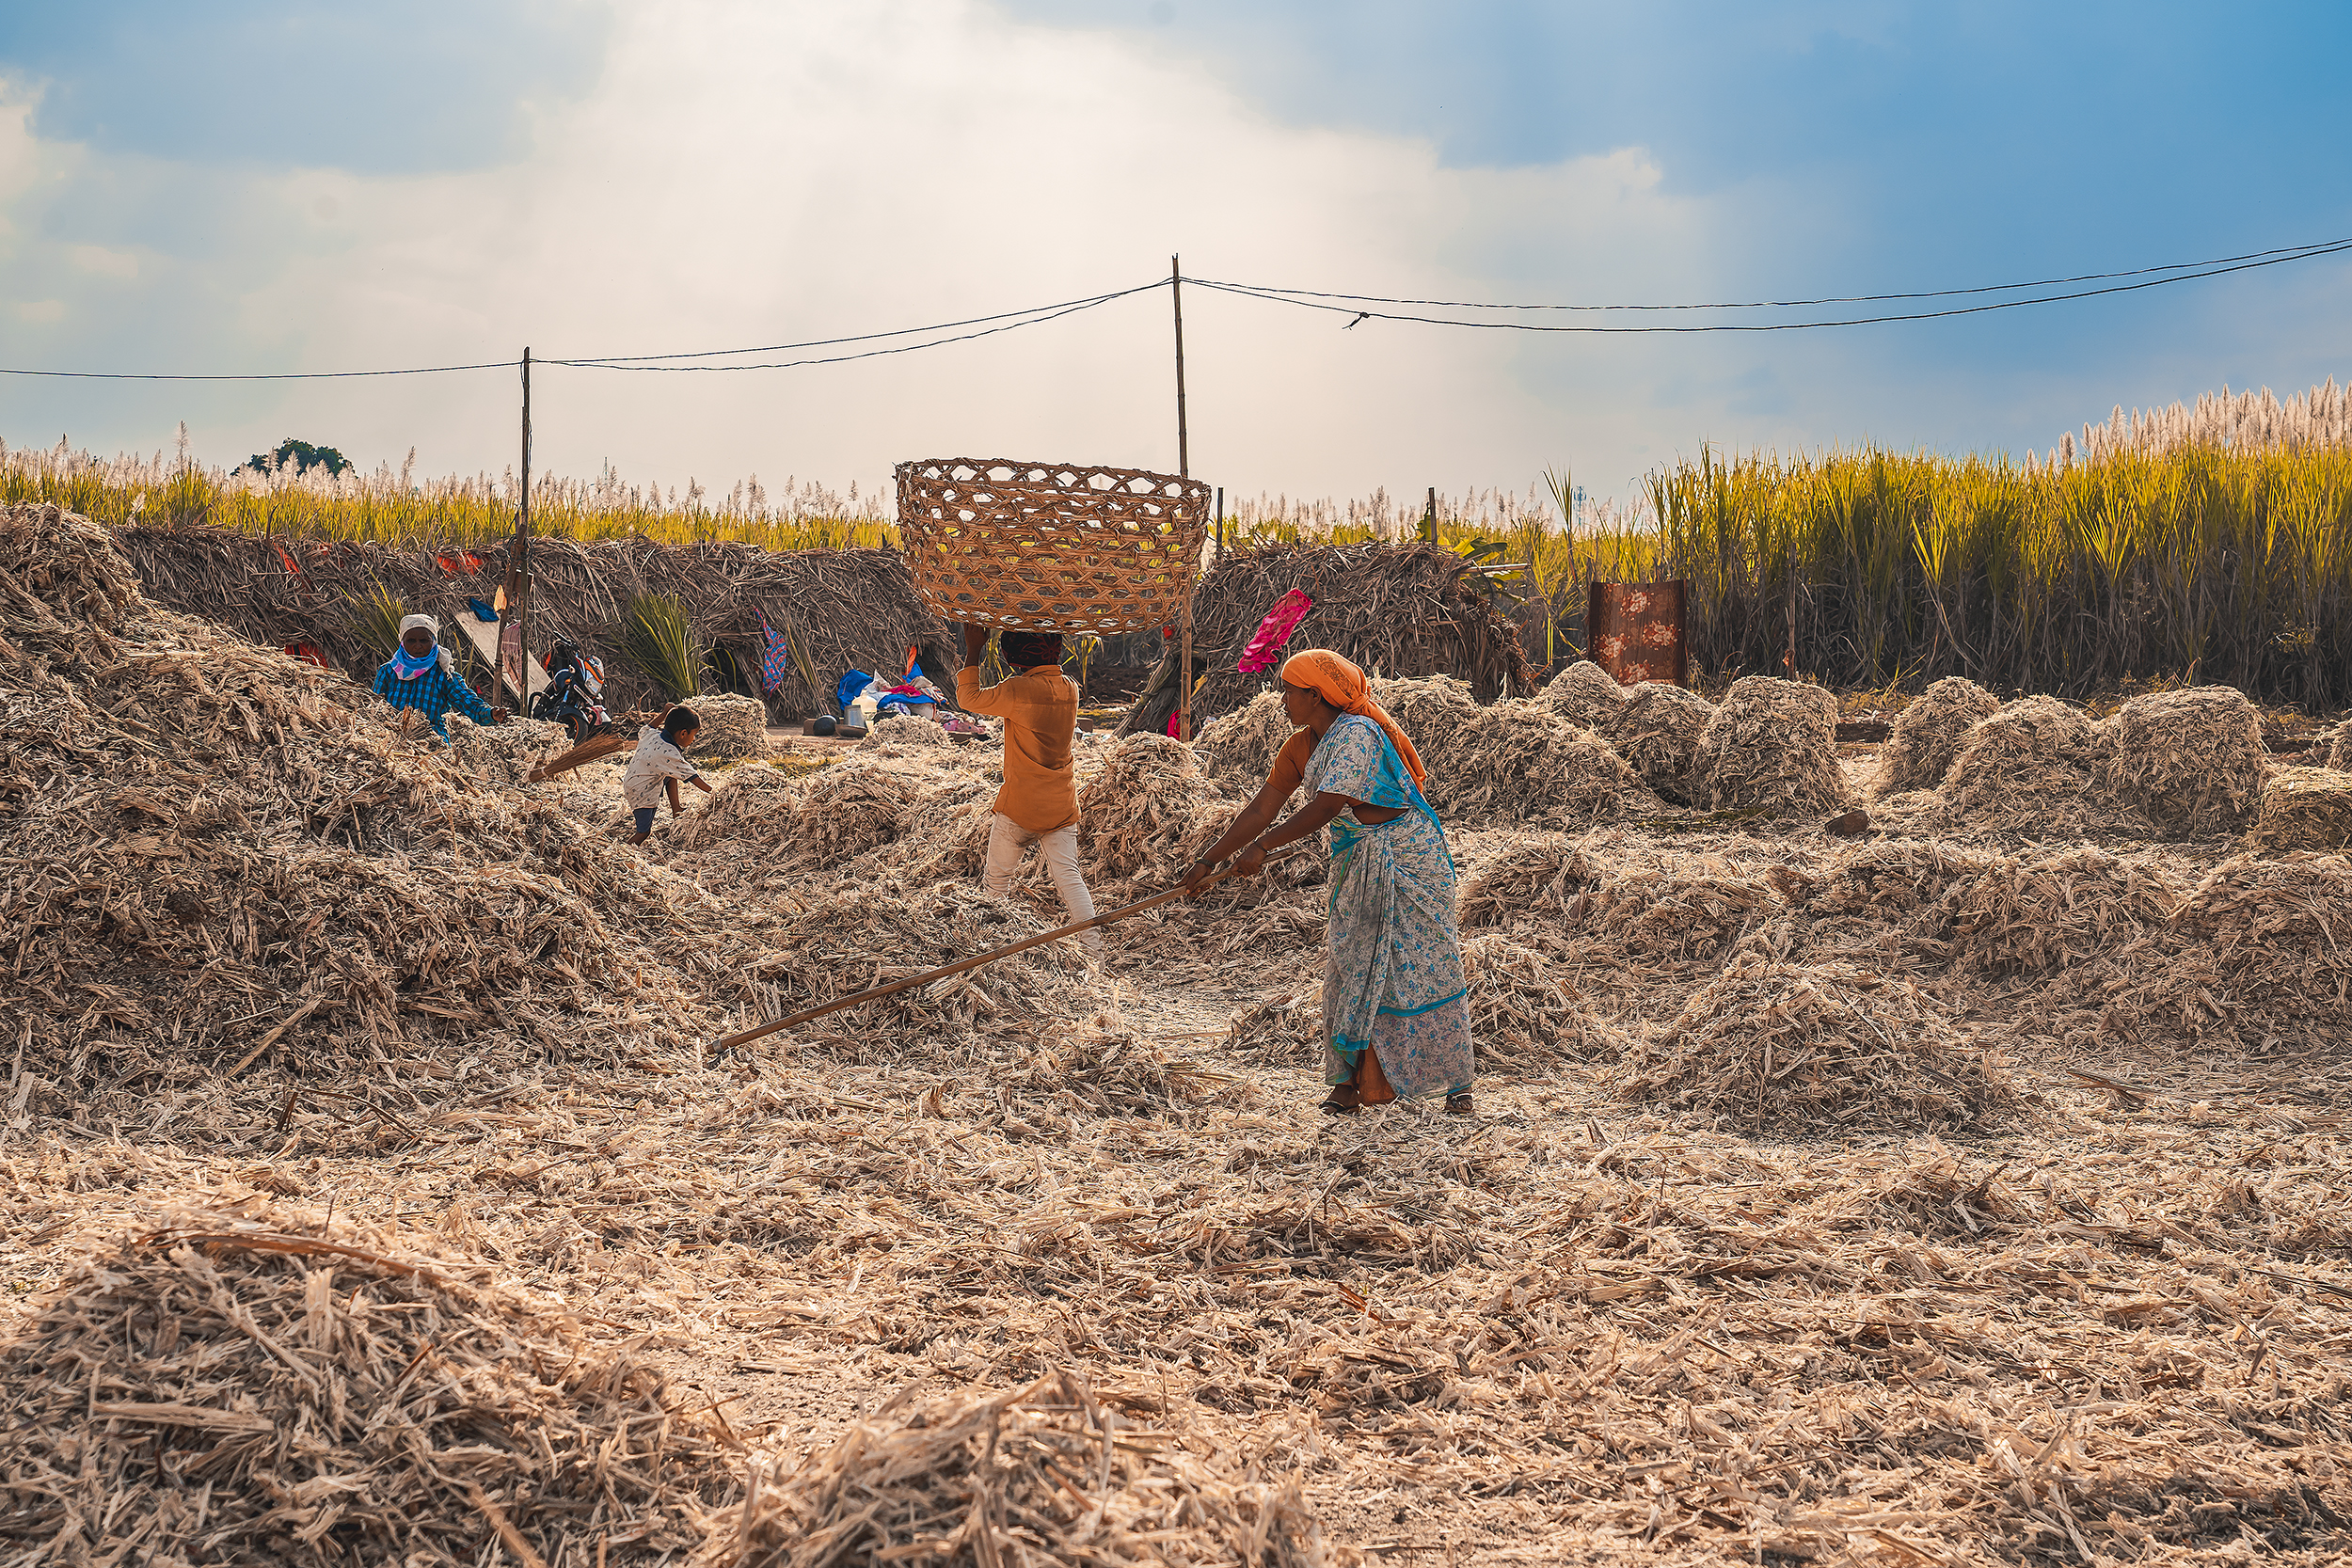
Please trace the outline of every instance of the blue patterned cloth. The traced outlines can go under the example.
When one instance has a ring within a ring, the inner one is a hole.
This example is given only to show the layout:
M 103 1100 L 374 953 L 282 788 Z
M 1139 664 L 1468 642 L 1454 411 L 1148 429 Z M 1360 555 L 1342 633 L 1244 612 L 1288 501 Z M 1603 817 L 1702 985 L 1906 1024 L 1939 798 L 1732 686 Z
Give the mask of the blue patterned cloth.
M 372 687 L 375 694 L 396 709 L 411 709 L 424 714 L 437 736 L 445 742 L 449 739 L 444 715 L 454 709 L 480 724 L 487 725 L 493 721 L 489 707 L 453 673 L 436 665 L 412 680 L 400 679 L 394 661 L 388 661 L 378 669 Z
M 1378 825 L 1364 825 L 1347 809 L 1329 825 L 1332 863 L 1328 923 L 1328 958 L 1322 997 L 1327 1083 L 1348 1083 L 1367 1047 L 1375 1053 L 1383 1074 L 1401 1098 L 1467 1091 L 1474 1073 L 1474 1058 L 1455 912 L 1456 873 L 1441 827 L 1378 724 L 1361 716 L 1342 716 L 1327 732 L 1307 766 L 1304 784 L 1310 794 L 1339 794 L 1375 807 L 1405 808 L 1403 814 Z

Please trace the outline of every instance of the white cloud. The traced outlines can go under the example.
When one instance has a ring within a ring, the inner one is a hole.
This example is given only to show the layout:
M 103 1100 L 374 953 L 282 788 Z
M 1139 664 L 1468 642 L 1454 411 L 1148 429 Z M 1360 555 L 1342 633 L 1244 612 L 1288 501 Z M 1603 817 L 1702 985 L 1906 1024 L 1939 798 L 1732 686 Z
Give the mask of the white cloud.
M 78 271 L 91 276 L 122 279 L 135 278 L 139 270 L 139 259 L 134 252 L 93 245 L 74 245 L 67 247 L 66 253 L 72 263 Z
M 584 354 L 629 354 L 830 337 L 985 313 L 1149 280 L 1179 248 L 1195 276 L 1440 298 L 1687 296 L 1714 285 L 1740 198 L 1676 198 L 1638 149 L 1533 169 L 1444 169 L 1425 141 L 1279 125 L 1147 41 L 1016 24 L 968 0 L 883 0 L 784 8 L 713 0 L 646 7 L 622 17 L 595 92 L 542 114 L 531 155 L 503 168 L 427 178 L 249 175 L 214 205 L 251 240 L 149 266 L 49 207 L 30 214 L 21 178 L 8 217 L 39 217 L 55 267 L 28 267 L 51 294 L 135 281 L 154 293 L 155 325 L 133 341 L 47 338 L 44 355 L 182 368 L 227 341 L 280 346 L 308 369 Z M 1194 471 L 1247 493 L 1341 494 L 1530 482 L 1547 462 L 1572 462 L 1602 490 L 1705 435 L 1779 429 L 1756 398 L 1756 356 L 1743 349 L 1462 332 L 1303 312 L 1191 288 L 1184 299 Z M 609 457 L 629 477 L 725 483 L 743 472 L 881 483 L 895 459 L 954 453 L 1175 465 L 1168 295 L 1160 291 L 1034 329 L 920 354 L 803 371 L 678 375 L 544 369 L 535 382 L 540 466 L 583 475 Z M 373 460 L 421 446 L 425 468 L 505 467 L 515 449 L 512 377 L 485 374 L 142 396 L 135 424 L 89 414 L 120 445 L 152 447 L 184 413 L 210 456 L 234 457 L 291 432 Z M 0 175 L 61 151 L 24 144 L 21 110 L 0 112 Z M 227 305 L 173 337 L 170 292 L 210 290 Z M 59 423 L 14 393 L 7 422 L 44 430 Z M 77 177 L 99 198 L 110 160 L 84 153 Z

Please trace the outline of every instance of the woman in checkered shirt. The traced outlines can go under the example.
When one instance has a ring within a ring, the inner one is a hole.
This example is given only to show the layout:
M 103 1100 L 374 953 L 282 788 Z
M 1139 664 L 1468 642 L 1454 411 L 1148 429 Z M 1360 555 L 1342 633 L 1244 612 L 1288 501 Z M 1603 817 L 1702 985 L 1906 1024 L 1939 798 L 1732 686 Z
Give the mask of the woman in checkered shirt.
M 495 723 L 494 712 L 455 674 L 452 657 L 437 645 L 437 622 L 429 615 L 412 614 L 400 622 L 400 645 L 393 657 L 378 668 L 372 689 L 394 708 L 422 712 L 442 743 L 449 740 L 444 715 L 454 709 L 481 725 Z

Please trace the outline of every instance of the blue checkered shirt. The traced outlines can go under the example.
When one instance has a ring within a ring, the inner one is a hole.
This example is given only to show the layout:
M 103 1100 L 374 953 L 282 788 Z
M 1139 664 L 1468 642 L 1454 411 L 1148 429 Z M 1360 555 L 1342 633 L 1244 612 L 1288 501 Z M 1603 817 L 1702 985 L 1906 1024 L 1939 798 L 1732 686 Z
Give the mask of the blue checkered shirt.
M 379 667 L 373 685 L 375 694 L 396 709 L 414 709 L 425 715 L 438 737 L 448 741 L 445 716 L 451 710 L 461 712 L 480 725 L 493 722 L 489 707 L 455 675 L 436 666 L 414 680 L 401 681 L 391 660 Z

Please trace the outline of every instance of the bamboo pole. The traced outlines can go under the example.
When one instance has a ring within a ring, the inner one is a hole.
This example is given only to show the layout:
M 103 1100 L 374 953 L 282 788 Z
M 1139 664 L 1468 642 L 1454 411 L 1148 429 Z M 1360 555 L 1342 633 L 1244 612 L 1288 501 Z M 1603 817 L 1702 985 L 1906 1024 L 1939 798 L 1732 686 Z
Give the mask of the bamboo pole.
M 944 979 L 1059 939 L 1100 927 L 1184 896 L 1185 889 L 1181 885 L 1125 907 L 1031 937 L 1022 941 L 952 964 L 843 997 L 728 1037 L 717 1042 L 714 1049 L 729 1049 L 798 1025 L 825 1015 Z M 1203 887 L 1203 891 L 1235 876 L 1230 864 L 1220 868 Z M 1264 860 L 1263 867 L 1275 865 L 1300 852 L 1293 847 Z

